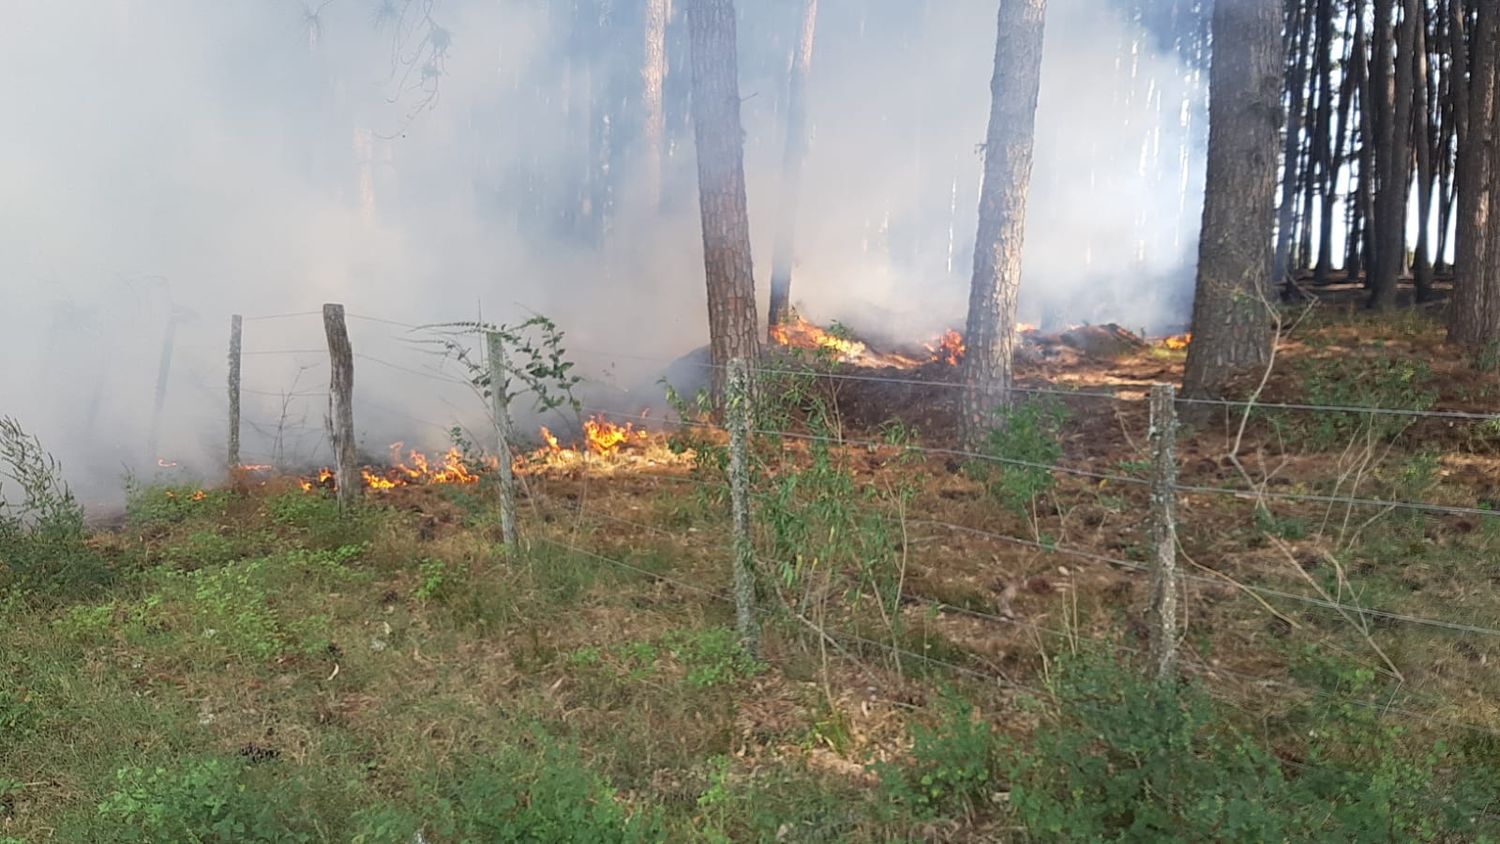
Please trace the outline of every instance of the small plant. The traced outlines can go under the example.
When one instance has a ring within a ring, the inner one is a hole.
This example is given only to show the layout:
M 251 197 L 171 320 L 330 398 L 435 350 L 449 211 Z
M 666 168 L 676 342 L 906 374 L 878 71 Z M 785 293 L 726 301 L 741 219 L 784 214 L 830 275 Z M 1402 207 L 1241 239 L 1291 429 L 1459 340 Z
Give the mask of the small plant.
M 0 593 L 7 593 L 15 599 L 44 603 L 93 593 L 113 579 L 112 573 L 99 555 L 87 547 L 84 512 L 62 477 L 59 465 L 34 436 L 28 435 L 14 419 L 0 416 Z
M 1420 411 L 1430 409 L 1437 399 L 1430 367 L 1421 359 L 1380 357 L 1376 358 L 1353 358 L 1336 362 L 1321 360 L 1309 362 L 1299 367 L 1298 374 L 1306 403 L 1332 407 L 1404 409 Z M 1264 412 L 1289 443 L 1301 445 L 1312 451 L 1324 451 L 1341 446 L 1357 438 L 1367 437 L 1376 443 L 1395 440 L 1412 425 L 1411 417 L 1352 410 L 1289 411 L 1285 414 L 1274 410 Z
M 920 818 L 970 816 L 994 788 L 998 767 L 999 739 L 988 722 L 979 718 L 973 706 L 952 692 L 944 694 L 937 724 L 914 724 L 912 728 L 913 746 L 910 761 L 901 765 L 876 765 L 886 797 L 895 805 Z
M 724 627 L 715 627 L 699 631 L 677 633 L 667 638 L 667 645 L 673 654 L 687 669 L 686 682 L 697 688 L 709 688 L 730 683 L 760 672 L 763 668 L 744 649 L 735 631 Z
M 447 598 L 454 587 L 457 572 L 441 559 L 425 558 L 418 563 L 420 581 L 413 591 L 413 597 L 420 601 L 426 602 L 430 601 L 441 602 Z
M 972 459 L 965 467 L 969 476 L 983 483 L 988 494 L 1023 516 L 1032 516 L 1037 499 L 1054 489 L 1055 479 L 1051 467 L 1064 455 L 1059 434 L 1067 418 L 1066 408 L 1058 402 L 1048 399 L 1036 399 L 1017 404 L 999 415 L 996 426 L 990 429 L 981 448 L 984 459 Z
M 117 773 L 117 786 L 98 806 L 99 819 L 110 826 L 112 841 L 157 844 L 164 842 L 201 842 L 207 844 L 297 844 L 314 840 L 311 834 L 293 821 L 294 813 L 278 790 L 250 780 L 243 766 L 215 757 L 187 760 L 172 768 L 124 768 Z

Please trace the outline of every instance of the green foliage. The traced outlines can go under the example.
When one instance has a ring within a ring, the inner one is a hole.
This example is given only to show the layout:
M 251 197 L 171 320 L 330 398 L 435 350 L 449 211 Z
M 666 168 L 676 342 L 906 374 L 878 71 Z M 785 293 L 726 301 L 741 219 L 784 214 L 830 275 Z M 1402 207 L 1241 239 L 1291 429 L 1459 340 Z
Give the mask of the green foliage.
M 537 315 L 515 326 L 473 322 L 452 323 L 431 327 L 448 332 L 441 342 L 446 354 L 454 358 L 468 370 L 471 382 L 487 397 L 492 395 L 491 372 L 487 361 L 460 338 L 475 335 L 497 335 L 504 348 L 508 364 L 505 374 L 508 381 L 506 399 L 508 404 L 525 393 L 533 397 L 534 408 L 538 413 L 566 407 L 581 412 L 581 404 L 572 392 L 584 380 L 573 372 L 575 364 L 568 359 L 564 346 L 565 334 L 551 319 Z
M 126 514 L 128 523 L 136 530 L 158 529 L 192 520 L 223 516 L 233 493 L 224 489 L 206 490 L 190 484 L 140 486 L 133 479 L 126 479 Z
M 117 775 L 117 787 L 98 806 L 99 819 L 110 827 L 112 841 L 157 844 L 164 842 L 201 842 L 205 844 L 291 844 L 314 841 L 307 819 L 298 819 L 283 789 L 251 778 L 244 766 L 216 757 L 188 759 L 171 768 L 159 767 L 149 770 L 137 767 L 121 769 Z
M 31 603 L 50 603 L 93 594 L 113 580 L 113 574 L 102 558 L 86 545 L 85 513 L 62 478 L 58 462 L 13 419 L 0 416 L 0 593 Z
M 1012 807 L 1032 838 L 1045 841 L 1246 841 L 1325 840 L 1375 842 L 1441 839 L 1459 830 L 1473 833 L 1483 815 L 1482 778 L 1443 783 L 1438 771 L 1455 769 L 1458 758 L 1440 745 L 1415 754 L 1399 743 L 1402 730 L 1377 722 L 1377 710 L 1358 706 L 1352 697 L 1334 707 L 1309 710 L 1290 723 L 1291 735 L 1305 738 L 1304 761 L 1288 774 L 1267 747 L 1233 728 L 1229 715 L 1195 686 L 1163 687 L 1145 680 L 1141 671 L 1102 654 L 1085 654 L 1062 662 L 1052 676 L 1057 715 L 1036 731 L 1028 748 L 1013 748 L 1009 765 Z M 1327 678 L 1355 696 L 1374 679 L 1367 670 L 1335 670 Z
M 985 459 L 973 459 L 965 465 L 966 474 L 984 484 L 987 494 L 1024 516 L 1030 514 L 1038 498 L 1051 491 L 1056 483 L 1051 467 L 1064 455 L 1060 438 L 1062 427 L 1067 419 L 1067 410 L 1061 403 L 1049 398 L 1039 398 L 1015 404 L 998 415 L 997 424 L 988 431 L 980 450 Z
M 537 730 L 523 747 L 513 747 L 492 758 L 471 763 L 457 770 L 433 807 L 425 812 L 386 807 L 366 812 L 356 819 L 355 844 L 409 844 L 420 833 L 426 840 L 489 844 L 630 844 L 666 840 L 658 812 L 649 810 L 632 813 L 609 784 L 585 765 L 575 751 Z
M 1425 361 L 1414 358 L 1376 357 L 1352 357 L 1335 361 L 1323 359 L 1306 362 L 1297 367 L 1299 382 L 1304 390 L 1303 401 L 1308 404 L 1336 407 L 1426 410 L 1432 407 L 1437 397 L 1431 370 Z M 1270 411 L 1262 411 L 1280 431 L 1287 442 L 1315 451 L 1325 451 L 1364 438 L 1379 442 L 1394 440 L 1407 430 L 1413 422 L 1411 417 L 1355 411 Z
M 725 627 L 714 627 L 695 631 L 681 631 L 667 637 L 666 645 L 687 670 L 686 679 L 690 686 L 706 688 L 728 684 L 760 672 L 764 667 L 746 652 L 735 631 Z
M 41 722 L 42 713 L 29 697 L 7 689 L 0 688 L 0 749 L 8 742 L 13 742 L 30 735 Z
M 978 717 L 974 707 L 951 691 L 944 695 L 937 723 L 930 725 L 917 723 L 912 726 L 913 747 L 910 759 L 902 765 L 883 764 L 875 766 L 886 798 L 892 804 L 919 818 L 951 817 L 971 814 L 996 787 L 1000 742 L 990 723 Z
M 301 529 L 308 529 L 324 523 L 336 521 L 339 515 L 337 501 L 329 495 L 318 493 L 309 493 L 294 490 L 275 495 L 266 502 L 273 523 L 283 527 Z
M 440 559 L 425 558 L 418 563 L 420 581 L 413 591 L 413 596 L 420 601 L 444 602 L 453 596 L 454 591 L 458 588 L 463 572 Z

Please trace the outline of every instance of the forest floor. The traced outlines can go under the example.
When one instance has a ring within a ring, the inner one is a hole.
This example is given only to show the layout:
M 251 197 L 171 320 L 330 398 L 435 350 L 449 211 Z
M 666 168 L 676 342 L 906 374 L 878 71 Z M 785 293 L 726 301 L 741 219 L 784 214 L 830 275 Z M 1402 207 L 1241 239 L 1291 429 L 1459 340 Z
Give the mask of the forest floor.
M 341 517 L 328 494 L 292 479 L 241 479 L 220 489 L 170 483 L 133 489 L 125 523 L 87 539 L 102 576 L 63 595 L 11 593 L 0 609 L 0 841 L 724 841 L 1281 840 L 1480 840 L 1500 829 L 1492 801 L 1500 750 L 1500 530 L 1500 432 L 1494 420 L 1267 406 L 1277 404 L 1492 413 L 1500 407 L 1500 377 L 1479 373 L 1441 345 L 1441 328 L 1418 312 L 1380 317 L 1330 306 L 1291 317 L 1256 407 L 1184 405 L 1178 526 L 1183 584 L 1179 695 L 1166 707 L 1147 677 L 1148 385 L 1179 379 L 1185 352 L 1154 345 L 1109 356 L 1062 355 L 1025 362 L 1019 381 L 1034 392 L 1010 429 L 975 456 L 952 446 L 952 368 L 806 370 L 774 384 L 782 414 L 757 422 L 756 545 L 769 612 L 758 659 L 739 648 L 729 593 L 731 553 L 719 431 L 687 428 L 636 438 L 607 455 L 539 451 L 523 464 L 522 554 L 505 554 L 483 485 L 408 486 L 371 494 L 359 514 Z

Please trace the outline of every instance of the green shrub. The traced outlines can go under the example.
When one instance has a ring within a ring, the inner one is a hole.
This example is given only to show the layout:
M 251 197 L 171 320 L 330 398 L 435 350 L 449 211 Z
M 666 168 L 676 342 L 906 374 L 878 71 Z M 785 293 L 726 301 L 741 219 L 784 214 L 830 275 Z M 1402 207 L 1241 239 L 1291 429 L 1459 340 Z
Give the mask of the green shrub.
M 112 842 L 154 844 L 169 842 L 200 842 L 204 844 L 292 844 L 314 841 L 307 818 L 301 818 L 285 787 L 250 777 L 246 766 L 215 757 L 185 760 L 172 768 L 124 768 L 117 773 L 117 786 L 98 806 L 98 819 L 109 827 Z
M 85 512 L 61 477 L 61 468 L 35 437 L 28 435 L 13 418 L 0 417 L 0 594 L 31 603 L 54 603 L 94 594 L 113 580 L 113 574 L 103 558 L 86 545 Z
M 995 426 L 989 430 L 979 452 L 987 459 L 973 459 L 965 465 L 966 474 L 982 483 L 989 495 L 1022 515 L 1029 514 L 1037 499 L 1055 488 L 1055 477 L 1051 469 L 1062 457 L 1061 430 L 1068 417 L 1067 409 L 1055 400 L 1043 398 L 1019 403 L 1000 413 Z
M 138 530 L 160 529 L 192 520 L 222 517 L 232 497 L 230 490 L 207 490 L 191 484 L 179 484 L 167 485 L 153 484 L 142 486 L 131 480 L 126 481 L 126 516 L 128 524 Z
M 521 747 L 511 748 L 495 757 L 455 770 L 443 794 L 425 811 L 388 806 L 362 813 L 356 820 L 354 841 L 360 844 L 407 844 L 420 832 L 424 840 L 476 844 L 626 844 L 665 840 L 660 817 L 656 811 L 631 812 L 608 784 L 581 761 L 574 751 L 539 731 Z
M 1323 359 L 1306 362 L 1297 367 L 1298 380 L 1303 389 L 1303 401 L 1308 404 L 1339 407 L 1426 410 L 1432 407 L 1437 398 L 1430 367 L 1421 359 L 1388 357 L 1364 358 L 1352 357 L 1335 361 Z M 1264 412 L 1289 443 L 1315 451 L 1323 451 L 1342 446 L 1357 438 L 1368 437 L 1375 441 L 1391 441 L 1406 431 L 1414 421 L 1411 417 L 1353 411 L 1269 411 Z
M 714 627 L 698 631 L 684 631 L 667 637 L 666 645 L 687 670 L 686 679 L 689 685 L 699 688 L 707 688 L 727 684 L 758 673 L 763 667 L 744 648 L 735 630 L 724 627 Z
M 1377 722 L 1378 712 L 1348 703 L 1303 714 L 1290 723 L 1285 742 L 1300 742 L 1303 761 L 1285 771 L 1269 747 L 1234 728 L 1231 715 L 1192 684 L 1167 689 L 1142 679 L 1144 673 L 1107 655 L 1089 654 L 1063 662 L 1052 676 L 1058 711 L 1035 733 L 1029 747 L 1013 749 L 1007 764 L 1013 810 L 1035 841 L 1269 841 L 1300 840 L 1373 842 L 1450 839 L 1494 830 L 1481 828 L 1488 777 L 1443 777 L 1438 772 L 1462 770 L 1462 758 L 1439 744 L 1415 753 L 1400 743 L 1401 729 Z
M 990 723 L 978 717 L 973 706 L 951 692 L 944 695 L 937 723 L 932 725 L 917 723 L 912 726 L 913 747 L 910 759 L 902 765 L 881 764 L 876 766 L 885 796 L 890 803 L 920 818 L 947 817 L 971 814 L 996 787 L 999 741 Z

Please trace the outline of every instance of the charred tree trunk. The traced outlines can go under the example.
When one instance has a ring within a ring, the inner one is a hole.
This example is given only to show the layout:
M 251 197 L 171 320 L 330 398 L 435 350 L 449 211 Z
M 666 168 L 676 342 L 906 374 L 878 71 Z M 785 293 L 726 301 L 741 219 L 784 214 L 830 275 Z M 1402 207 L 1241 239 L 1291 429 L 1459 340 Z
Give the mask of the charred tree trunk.
M 666 125 L 664 87 L 667 70 L 666 36 L 669 10 L 669 0 L 645 0 L 644 41 L 644 58 L 642 70 L 642 105 L 644 116 L 645 159 L 642 178 L 646 199 L 652 209 L 659 209 L 662 203 L 663 169 L 666 152 Z
M 1417 28 L 1421 19 L 1419 0 L 1402 0 L 1402 20 L 1395 27 L 1394 56 L 1390 46 L 1384 46 L 1380 77 L 1391 79 L 1376 90 L 1377 97 L 1383 97 L 1379 147 L 1377 151 L 1378 171 L 1375 199 L 1378 226 L 1376 259 L 1368 304 L 1372 309 L 1386 309 L 1395 303 L 1399 279 L 1406 269 L 1406 223 L 1411 176 L 1411 140 L 1414 70 L 1413 56 Z M 1377 0 L 1377 21 L 1393 12 L 1394 1 Z
M 1462 4 L 1455 0 L 1450 18 L 1455 46 L 1453 80 L 1458 151 L 1457 174 L 1458 200 L 1454 291 L 1447 318 L 1449 340 L 1479 356 L 1492 351 L 1500 336 L 1500 273 L 1496 273 L 1495 157 L 1500 150 L 1496 143 L 1497 39 L 1500 35 L 1500 0 L 1477 0 L 1477 13 L 1465 49 L 1459 46 L 1464 43 Z
M 1189 349 L 1184 380 L 1185 394 L 1190 397 L 1221 396 L 1230 377 L 1246 368 L 1264 365 L 1270 353 L 1272 304 L 1269 299 L 1273 258 L 1270 232 L 1274 221 L 1282 78 L 1285 67 L 1280 30 L 1281 16 L 1276 0 L 1245 0 L 1215 3 L 1211 28 L 1216 35 L 1210 71 L 1210 118 L 1205 198 L 1192 329 L 1195 338 Z
M 715 398 L 722 400 L 725 368 L 735 358 L 754 359 L 760 352 L 743 156 L 744 135 L 740 112 L 736 17 L 732 0 L 691 0 L 688 7 L 692 61 L 692 108 L 696 147 L 712 361 Z
M 961 375 L 963 383 L 961 433 L 965 445 L 978 446 L 991 422 L 991 413 L 1010 402 L 1015 324 L 1028 193 L 1033 160 L 1035 113 L 1039 93 L 1044 36 L 1045 0 L 1000 0 L 994 73 L 991 82 L 992 107 L 986 138 L 977 235 L 965 338 L 967 349 Z
M 814 50 L 818 9 L 818 0 L 804 0 L 802 23 L 795 54 L 790 62 L 786 144 L 781 177 L 781 209 L 777 222 L 769 300 L 768 324 L 772 330 L 790 319 L 790 291 L 795 253 L 795 237 L 801 178 L 809 140 L 806 100 L 806 87 Z

